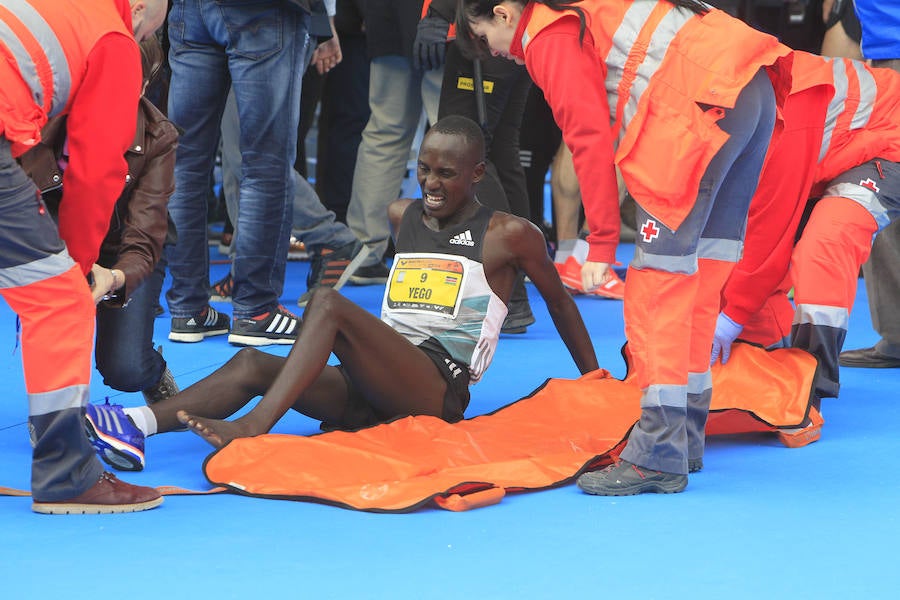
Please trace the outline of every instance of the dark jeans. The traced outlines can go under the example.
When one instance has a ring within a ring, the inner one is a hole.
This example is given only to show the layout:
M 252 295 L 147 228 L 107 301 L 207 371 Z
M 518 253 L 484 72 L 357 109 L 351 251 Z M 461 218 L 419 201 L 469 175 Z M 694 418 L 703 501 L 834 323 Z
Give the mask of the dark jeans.
M 324 81 L 321 111 L 318 124 L 316 176 L 316 190 L 323 204 L 336 215 L 338 221 L 345 222 L 352 191 L 352 178 L 346 175 L 355 167 L 358 148 L 361 142 L 362 134 L 370 115 L 368 96 L 369 62 L 365 47 L 365 36 L 341 36 L 343 59 L 339 65 L 330 71 Z
M 105 385 L 120 391 L 131 392 L 146 390 L 158 383 L 166 367 L 166 363 L 161 354 L 154 349 L 153 340 L 155 313 L 164 279 L 166 261 L 161 261 L 153 272 L 132 294 L 126 306 L 121 308 L 106 307 L 102 302 L 97 308 L 97 326 L 95 356 L 97 369 L 103 376 Z
M 178 242 L 167 252 L 173 284 L 167 294 L 171 316 L 183 318 L 199 314 L 209 303 L 209 272 L 207 240 L 207 205 L 208 185 L 220 136 L 220 122 L 230 86 L 234 91 L 241 127 L 240 146 L 243 162 L 233 272 L 234 279 L 233 316 L 239 318 L 253 317 L 274 309 L 279 303 L 290 234 L 293 184 L 292 175 L 300 110 L 301 81 L 308 42 L 309 15 L 276 0 L 175 0 L 169 15 L 170 63 L 172 73 L 169 98 L 169 118 L 184 130 L 180 139 L 175 168 L 176 187 L 168 207 L 178 232 Z

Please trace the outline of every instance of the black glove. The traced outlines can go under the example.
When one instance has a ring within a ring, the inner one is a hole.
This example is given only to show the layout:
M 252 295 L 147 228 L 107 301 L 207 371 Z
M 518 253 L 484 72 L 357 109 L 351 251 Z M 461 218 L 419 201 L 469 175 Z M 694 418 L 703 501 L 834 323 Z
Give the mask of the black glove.
M 440 68 L 444 65 L 448 31 L 451 23 L 430 9 L 418 24 L 416 36 L 413 44 L 412 59 L 413 67 L 417 70 L 431 70 Z

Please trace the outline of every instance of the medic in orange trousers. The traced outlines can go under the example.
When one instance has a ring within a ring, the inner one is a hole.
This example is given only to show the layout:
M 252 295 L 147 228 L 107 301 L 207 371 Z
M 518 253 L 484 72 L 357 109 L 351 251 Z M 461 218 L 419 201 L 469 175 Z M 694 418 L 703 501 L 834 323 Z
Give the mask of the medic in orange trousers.
M 868 67 L 862 62 L 841 58 L 833 60 L 797 51 L 794 62 L 794 84 L 785 111 L 785 133 L 768 157 L 759 187 L 751 205 L 745 254 L 726 286 L 716 332 L 712 360 L 727 360 L 731 343 L 736 337 L 771 348 L 788 345 L 810 351 L 819 361 L 813 405 L 818 412 L 821 398 L 839 395 L 839 358 L 857 288 L 859 268 L 869 255 L 873 235 L 896 217 L 900 202 L 900 76 L 890 69 Z M 817 414 L 810 414 L 808 432 L 804 432 L 797 445 L 818 439 Z M 805 209 L 810 216 L 795 247 L 796 233 Z M 796 309 L 786 295 L 793 286 Z M 823 197 L 807 207 L 808 197 Z
M 773 132 L 779 131 L 778 110 L 790 90 L 790 48 L 722 12 L 691 0 L 661 1 L 463 0 L 457 25 L 458 40 L 467 40 L 475 49 L 523 62 L 549 104 L 572 153 L 590 233 L 590 252 L 581 273 L 585 290 L 592 290 L 611 279 L 620 222 L 615 166 L 620 168 L 625 184 L 637 204 L 635 257 L 628 270 L 624 304 L 625 330 L 634 378 L 641 389 L 641 418 L 630 434 L 619 463 L 605 471 L 583 474 L 578 483 L 587 492 L 606 496 L 653 492 L 680 492 L 687 484 L 687 472 L 701 469 L 706 421 L 711 394 L 710 353 L 721 291 L 733 265 L 741 257 L 745 218 Z

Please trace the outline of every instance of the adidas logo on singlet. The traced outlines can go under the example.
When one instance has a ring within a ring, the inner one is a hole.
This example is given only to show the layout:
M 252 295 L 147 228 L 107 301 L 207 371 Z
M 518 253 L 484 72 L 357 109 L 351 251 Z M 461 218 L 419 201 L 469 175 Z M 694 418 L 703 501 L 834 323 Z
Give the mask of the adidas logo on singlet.
M 458 234 L 450 239 L 449 242 L 452 245 L 475 246 L 470 230 L 466 230 L 465 232 Z

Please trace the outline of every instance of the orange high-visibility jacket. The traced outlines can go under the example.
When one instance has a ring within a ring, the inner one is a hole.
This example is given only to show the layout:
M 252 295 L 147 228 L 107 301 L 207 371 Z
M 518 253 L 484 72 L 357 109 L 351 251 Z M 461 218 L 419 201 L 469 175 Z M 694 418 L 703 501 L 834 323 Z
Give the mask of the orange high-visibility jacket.
M 0 88 L 0 133 L 12 142 L 32 146 L 39 138 L 40 130 L 48 118 L 63 112 L 76 92 L 87 67 L 87 57 L 100 38 L 111 33 L 119 33 L 132 38 L 132 32 L 127 29 L 121 13 L 113 0 L 83 0 L 73 4 L 72 10 L 60 11 L 56 0 L 5 0 L 0 7 L 0 21 L 6 26 L 0 29 L 0 80 L 3 84 Z
M 816 182 L 824 184 L 846 171 L 876 157 L 896 162 L 900 161 L 900 74 L 890 69 L 869 67 L 864 62 L 843 58 L 830 59 L 803 52 L 796 52 L 794 61 L 792 94 L 817 85 L 828 84 L 834 86 L 834 94 L 829 105 L 816 174 Z
M 138 100 L 141 90 L 140 54 L 133 35 L 129 3 L 124 0 L 2 0 L 0 13 L 0 135 L 9 141 L 15 157 L 40 141 L 40 129 L 52 115 L 68 114 L 68 138 L 70 160 L 63 179 L 64 202 L 60 206 L 59 231 L 71 255 L 86 273 L 96 261 L 100 244 L 107 231 L 112 207 L 124 187 L 127 170 L 124 155 L 134 135 Z
M 563 18 L 572 23 L 573 10 L 557 11 L 541 4 L 527 4 L 510 53 L 524 60 L 535 82 L 543 89 L 573 155 L 588 221 L 592 229 L 590 259 L 609 262 L 618 234 L 617 188 L 610 155 L 611 151 L 629 190 L 642 207 L 673 231 L 678 228 L 694 205 L 700 181 L 712 158 L 728 138 L 716 124 L 727 108 L 734 108 L 738 95 L 762 67 L 768 69 L 780 108 L 790 88 L 790 48 L 716 9 L 700 16 L 666 2 L 649 2 L 584 0 L 576 5 L 585 11 L 587 29 L 584 43 L 593 49 L 593 56 L 573 53 L 547 60 L 555 45 L 553 36 Z M 553 88 L 564 71 L 578 89 Z

